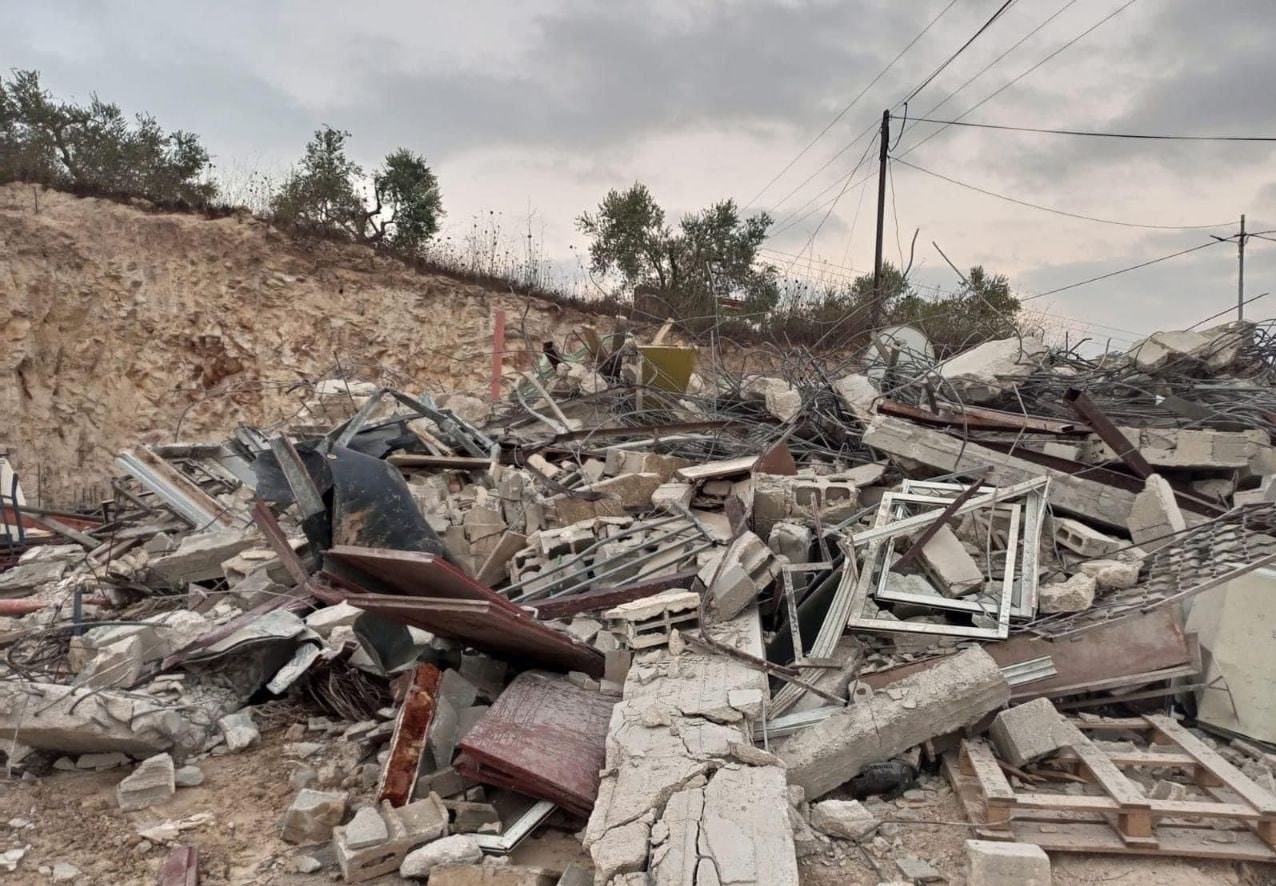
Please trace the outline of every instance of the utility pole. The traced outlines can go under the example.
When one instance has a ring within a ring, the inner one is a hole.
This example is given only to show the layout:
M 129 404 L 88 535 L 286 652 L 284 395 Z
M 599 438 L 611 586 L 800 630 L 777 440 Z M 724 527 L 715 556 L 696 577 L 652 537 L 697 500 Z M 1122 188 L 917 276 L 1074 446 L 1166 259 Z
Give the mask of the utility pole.
M 1238 294 L 1237 321 L 1243 321 L 1244 289 L 1244 255 L 1246 235 L 1245 230 L 1245 215 L 1242 214 L 1240 222 L 1240 234 L 1238 240 L 1238 255 L 1239 259 L 1238 282 Z
M 885 191 L 887 174 L 888 152 L 890 140 L 890 109 L 883 110 L 880 137 L 879 164 L 879 180 L 876 227 L 876 240 L 873 285 L 874 304 L 871 314 L 871 326 L 875 329 L 879 326 L 883 307 L 882 281 L 883 245 L 885 198 Z

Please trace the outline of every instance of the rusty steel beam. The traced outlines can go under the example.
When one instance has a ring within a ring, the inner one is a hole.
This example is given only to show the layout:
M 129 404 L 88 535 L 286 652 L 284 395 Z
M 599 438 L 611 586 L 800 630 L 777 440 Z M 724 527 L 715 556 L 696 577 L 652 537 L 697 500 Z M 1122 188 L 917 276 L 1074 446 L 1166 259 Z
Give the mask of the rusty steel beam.
M 421 759 L 434 716 L 442 674 L 433 664 L 423 663 L 414 670 L 412 680 L 399 707 L 391 740 L 389 754 L 377 787 L 376 802 L 389 801 L 392 806 L 398 808 L 410 802 L 418 776 Z M 438 761 L 440 766 L 447 766 L 452 761 Z
M 1055 435 L 1077 435 L 1089 432 L 1089 427 L 1027 416 L 1017 416 L 1013 414 L 967 407 L 960 411 L 951 412 L 947 411 L 931 412 L 909 404 L 891 400 L 882 400 L 877 403 L 877 412 L 935 426 L 960 428 L 970 431 L 988 431 L 1041 433 Z
M 608 609 L 621 604 L 641 599 L 667 589 L 684 586 L 697 576 L 695 569 L 625 586 L 601 588 L 564 597 L 528 604 L 540 619 L 551 620 L 569 617 L 587 612 Z
M 1127 467 L 1136 475 L 1145 480 L 1154 473 L 1154 469 L 1138 449 L 1084 392 L 1076 388 L 1069 388 L 1064 395 L 1064 402 L 1074 410 L 1080 417 L 1091 425 L 1094 431 L 1107 446 L 1113 450 Z

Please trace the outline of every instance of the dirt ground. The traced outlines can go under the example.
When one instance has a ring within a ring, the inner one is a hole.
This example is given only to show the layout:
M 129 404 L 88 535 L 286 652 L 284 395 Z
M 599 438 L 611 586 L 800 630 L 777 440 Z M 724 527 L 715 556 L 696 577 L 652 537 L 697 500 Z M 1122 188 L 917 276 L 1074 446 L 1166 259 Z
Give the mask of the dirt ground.
M 203 886 L 258 884 L 293 886 L 340 881 L 329 846 L 296 847 L 279 839 L 277 821 L 296 791 L 289 778 L 301 766 L 336 775 L 337 782 L 318 786 L 350 790 L 352 807 L 367 802 L 373 789 L 361 765 L 339 755 L 340 742 L 330 742 L 315 756 L 301 759 L 282 727 L 264 732 L 262 745 L 238 754 L 208 757 L 198 763 L 206 778 L 200 786 L 179 789 L 172 801 L 130 814 L 117 809 L 114 786 L 132 770 L 124 768 L 95 772 L 53 770 L 43 776 L 0 781 L 0 851 L 25 846 L 29 848 L 16 873 L 0 874 L 0 884 L 49 884 L 54 864 L 70 863 L 81 871 L 71 882 L 83 886 L 151 886 L 172 844 L 198 845 Z M 894 859 L 911 854 L 932 863 L 955 886 L 965 886 L 963 842 L 970 833 L 954 794 L 933 781 L 938 797 L 932 803 L 899 803 L 897 813 L 884 823 L 881 840 L 861 846 L 839 841 L 800 862 L 802 886 L 871 886 L 900 877 Z M 1201 883 L 1252 886 L 1276 883 L 1276 866 L 1110 856 L 1074 856 L 1054 855 L 1054 886 L 1096 886 L 1102 884 L 1141 886 L 1196 886 Z M 574 833 L 549 828 L 517 849 L 510 861 L 561 870 L 571 861 L 589 861 Z M 165 822 L 194 818 L 192 826 L 171 843 L 143 838 L 138 832 Z M 293 867 L 294 859 L 307 854 L 325 865 L 313 874 L 300 874 Z M 404 882 L 394 874 L 372 882 L 383 885 Z

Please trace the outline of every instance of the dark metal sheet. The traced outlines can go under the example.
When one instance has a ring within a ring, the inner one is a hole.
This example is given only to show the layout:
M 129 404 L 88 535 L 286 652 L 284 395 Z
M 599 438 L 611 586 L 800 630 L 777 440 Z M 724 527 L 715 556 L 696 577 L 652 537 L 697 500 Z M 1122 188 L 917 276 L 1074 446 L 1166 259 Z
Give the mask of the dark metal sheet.
M 314 587 L 315 595 L 329 603 L 346 602 L 363 609 L 439 635 L 453 638 L 512 663 L 544 667 L 561 671 L 580 671 L 600 678 L 604 670 L 604 657 L 600 652 L 565 633 L 550 628 L 508 603 L 504 606 L 488 601 L 409 597 L 395 595 L 350 593 L 334 588 Z
M 357 545 L 442 554 L 444 549 L 437 535 L 424 519 L 399 469 L 381 460 L 347 448 L 337 447 L 326 457 L 333 480 L 331 539 L 334 545 Z
M 463 753 L 454 764 L 459 772 L 480 781 L 512 789 L 539 799 L 549 800 L 584 818 L 591 811 L 599 789 L 599 772 L 605 765 L 605 742 L 612 709 L 616 700 L 548 675 L 531 672 L 520 674 L 458 745 Z
M 364 573 L 380 582 L 391 591 L 405 596 L 487 601 L 521 614 L 523 610 L 505 597 L 476 581 L 441 556 L 422 552 L 342 545 L 331 548 L 326 555 L 329 562 Z
M 611 608 L 624 603 L 636 601 L 671 588 L 687 587 L 697 574 L 697 570 L 689 570 L 625 586 L 600 588 L 562 597 L 533 602 L 530 607 L 534 609 L 538 618 L 549 620 L 569 617 L 583 613 Z

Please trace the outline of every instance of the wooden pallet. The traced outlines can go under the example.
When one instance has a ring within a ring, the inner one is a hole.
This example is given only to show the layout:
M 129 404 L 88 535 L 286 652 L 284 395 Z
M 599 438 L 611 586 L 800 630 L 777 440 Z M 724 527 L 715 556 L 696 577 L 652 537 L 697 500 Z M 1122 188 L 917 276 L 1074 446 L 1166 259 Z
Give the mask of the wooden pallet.
M 1049 851 L 1186 856 L 1229 860 L 1276 861 L 1276 798 L 1169 717 L 1149 716 L 1115 720 L 1069 721 L 1069 747 L 1058 755 L 1059 762 L 1085 780 L 1086 794 L 1074 795 L 1016 790 L 1008 781 L 990 746 L 981 739 L 963 741 L 960 750 L 944 756 L 945 773 L 982 838 L 1034 843 Z M 1142 767 L 1185 771 L 1210 799 L 1152 800 L 1121 770 Z M 1128 738 L 1132 733 L 1167 750 L 1106 751 L 1093 744 L 1085 732 L 1114 732 Z

